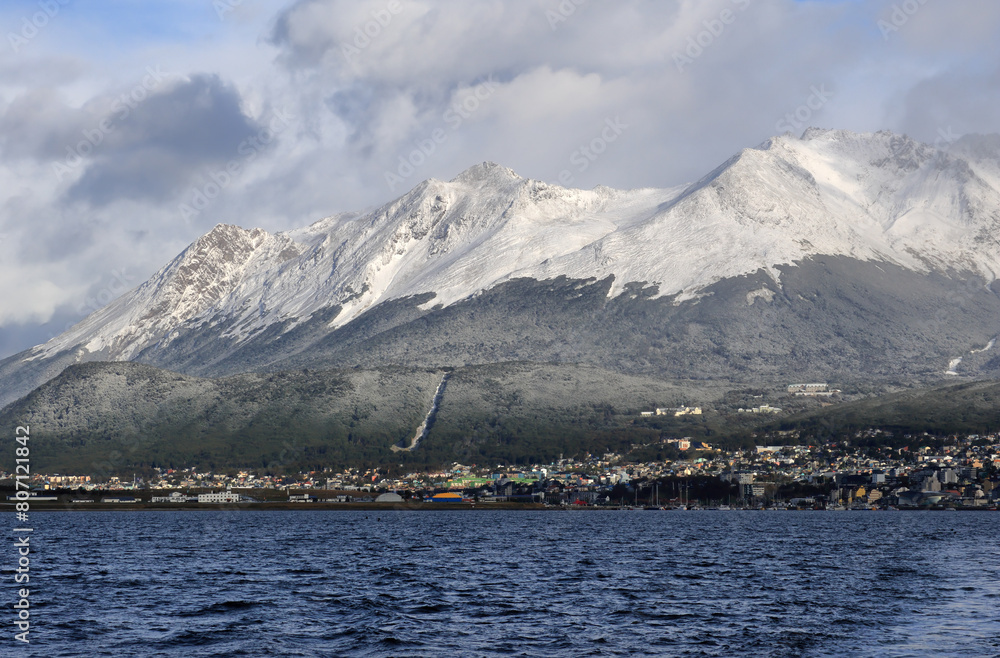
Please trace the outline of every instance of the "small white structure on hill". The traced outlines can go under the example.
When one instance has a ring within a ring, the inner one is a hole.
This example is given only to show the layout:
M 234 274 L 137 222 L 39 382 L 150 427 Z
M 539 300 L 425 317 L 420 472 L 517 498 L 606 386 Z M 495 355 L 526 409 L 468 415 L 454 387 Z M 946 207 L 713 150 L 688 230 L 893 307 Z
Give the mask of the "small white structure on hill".
M 748 408 L 749 409 L 739 408 L 737 413 L 752 413 L 756 414 L 767 413 L 771 413 L 775 414 L 780 413 L 783 409 L 770 406 L 770 405 L 765 404 L 758 407 Z
M 807 383 L 803 384 L 790 384 L 787 388 L 789 394 L 793 394 L 797 396 L 822 397 L 828 397 L 841 392 L 839 389 L 830 389 L 828 383 Z
M 693 407 L 684 406 L 677 408 L 657 408 L 654 415 L 661 416 L 670 416 L 697 415 L 701 415 L 702 411 L 701 407 Z M 642 415 L 653 415 L 649 412 L 642 412 Z
M 674 412 L 675 417 L 679 416 L 688 415 L 701 415 L 703 410 L 699 407 L 685 407 L 687 406 L 676 409 Z

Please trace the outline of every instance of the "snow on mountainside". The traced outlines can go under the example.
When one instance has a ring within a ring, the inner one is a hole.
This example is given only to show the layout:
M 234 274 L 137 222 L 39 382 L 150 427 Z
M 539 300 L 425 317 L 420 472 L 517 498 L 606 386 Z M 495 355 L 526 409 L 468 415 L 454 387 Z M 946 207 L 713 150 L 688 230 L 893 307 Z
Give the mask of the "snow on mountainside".
M 221 225 L 197 241 L 144 284 L 32 352 L 34 359 L 74 347 L 107 359 L 129 359 L 148 346 L 168 344 L 184 325 L 235 319 L 229 334 L 244 340 L 277 321 L 301 321 L 322 308 L 342 306 L 331 326 L 342 326 L 382 301 L 428 292 L 437 294 L 430 304 L 451 304 L 512 278 L 595 277 L 615 276 L 614 295 L 630 280 L 657 284 L 660 293 L 696 297 L 700 289 L 722 279 L 766 269 L 777 279 L 776 265 L 794 263 L 817 253 L 891 262 L 913 270 L 967 270 L 995 280 L 1000 262 L 1000 137 L 963 138 L 944 151 L 888 132 L 867 134 L 809 129 L 800 139 L 786 134 L 742 152 L 693 185 L 673 189 L 575 190 L 527 179 L 491 162 L 477 165 L 449 182 L 427 180 L 400 198 L 366 214 L 339 214 L 300 230 L 276 234 Z
M 184 321 L 213 309 L 228 297 L 241 281 L 256 270 L 270 268 L 298 255 L 302 248 L 285 235 L 272 236 L 260 229 L 247 230 L 234 226 L 220 225 L 200 238 L 142 285 L 89 316 L 62 335 L 35 349 L 33 358 L 82 344 L 81 350 L 100 354 L 108 359 L 126 359 L 143 346 L 170 340 L 171 332 Z

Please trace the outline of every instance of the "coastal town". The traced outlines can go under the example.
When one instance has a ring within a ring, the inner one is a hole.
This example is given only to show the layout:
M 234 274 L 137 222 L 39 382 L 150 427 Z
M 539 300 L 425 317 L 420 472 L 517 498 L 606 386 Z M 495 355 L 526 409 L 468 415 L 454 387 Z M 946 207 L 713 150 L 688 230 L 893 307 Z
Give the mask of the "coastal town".
M 552 463 L 520 466 L 459 464 L 433 471 L 401 473 L 382 468 L 313 471 L 281 475 L 258 474 L 245 470 L 214 472 L 197 469 L 154 469 L 153 476 L 126 478 L 34 473 L 30 481 L 32 499 L 77 508 L 98 505 L 214 505 L 267 503 L 336 504 L 344 505 L 445 503 L 486 506 L 499 503 L 578 508 L 595 507 L 670 509 L 996 509 L 1000 501 L 1000 435 L 903 436 L 906 447 L 886 447 L 893 437 L 883 430 L 869 429 L 849 438 L 818 445 L 775 445 L 728 451 L 688 438 L 662 437 L 658 443 L 641 447 L 670 457 L 638 462 L 615 453 L 559 459 Z M 0 484 L 13 492 L 12 474 L 0 472 Z

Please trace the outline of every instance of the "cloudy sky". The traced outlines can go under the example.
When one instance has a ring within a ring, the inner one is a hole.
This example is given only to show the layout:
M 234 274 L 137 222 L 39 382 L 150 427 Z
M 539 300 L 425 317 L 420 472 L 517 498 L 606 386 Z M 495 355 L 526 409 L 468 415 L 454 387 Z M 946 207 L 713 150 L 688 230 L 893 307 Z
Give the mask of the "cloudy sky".
M 785 0 L 419 0 L 99 0 L 3 0 L 0 11 L 0 261 L 0 357 L 44 341 L 144 279 L 218 222 L 285 231 L 339 211 L 363 209 L 392 199 L 426 178 L 450 179 L 477 162 L 496 161 L 532 178 L 584 188 L 669 186 L 695 180 L 739 150 L 779 133 L 815 126 L 863 131 L 891 130 L 940 144 L 965 133 L 1000 133 L 1000 4 L 994 0 L 801 1 Z

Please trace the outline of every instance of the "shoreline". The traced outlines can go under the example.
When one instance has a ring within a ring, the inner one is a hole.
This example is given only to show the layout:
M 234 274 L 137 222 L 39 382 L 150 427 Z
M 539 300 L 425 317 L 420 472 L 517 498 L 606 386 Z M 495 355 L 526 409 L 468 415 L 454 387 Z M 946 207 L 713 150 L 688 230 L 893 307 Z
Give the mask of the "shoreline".
M 946 508 L 901 508 L 893 510 L 833 510 L 789 509 L 738 509 L 722 510 L 704 509 L 696 510 L 658 509 L 582 506 L 548 506 L 538 503 L 415 503 L 411 504 L 366 502 L 356 503 L 303 503 L 283 502 L 174 504 L 164 503 L 104 503 L 66 504 L 46 502 L 32 504 L 30 512 L 141 511 L 239 511 L 243 510 L 266 511 L 427 511 L 441 510 L 454 511 L 506 510 L 511 511 L 564 511 L 587 512 L 601 511 L 620 512 L 785 512 L 878 513 L 931 511 L 936 512 L 958 511 L 963 512 L 994 512 L 999 511 L 988 507 Z
M 213 511 L 263 510 L 278 511 L 301 510 L 334 511 L 367 510 L 390 511 L 427 510 L 468 510 L 491 509 L 524 510 L 545 510 L 554 509 L 541 504 L 503 503 L 416 503 L 412 504 L 363 502 L 359 503 L 323 503 L 265 502 L 243 503 L 194 503 L 182 504 L 160 503 L 102 503 L 68 504 L 48 502 L 44 503 L 32 503 L 30 512 L 53 511 Z

